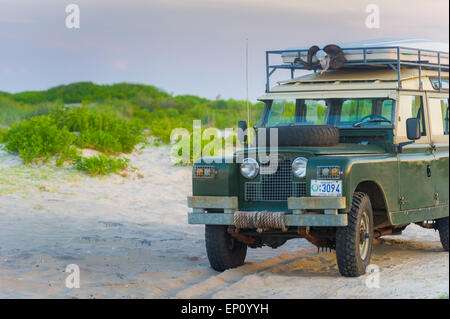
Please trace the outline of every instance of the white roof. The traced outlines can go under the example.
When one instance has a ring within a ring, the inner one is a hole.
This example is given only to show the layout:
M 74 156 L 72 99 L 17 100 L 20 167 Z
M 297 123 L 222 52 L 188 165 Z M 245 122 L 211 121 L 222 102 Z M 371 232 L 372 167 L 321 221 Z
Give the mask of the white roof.
M 449 53 L 449 43 L 440 42 L 424 39 L 398 38 L 384 38 L 382 39 L 375 39 L 355 42 L 343 43 L 333 43 L 343 48 L 366 47 L 391 46 L 397 46 L 414 49 L 418 49 L 438 51 Z M 303 47 L 301 48 L 289 48 L 286 50 L 306 50 L 310 47 Z M 322 45 L 325 46 L 326 44 Z

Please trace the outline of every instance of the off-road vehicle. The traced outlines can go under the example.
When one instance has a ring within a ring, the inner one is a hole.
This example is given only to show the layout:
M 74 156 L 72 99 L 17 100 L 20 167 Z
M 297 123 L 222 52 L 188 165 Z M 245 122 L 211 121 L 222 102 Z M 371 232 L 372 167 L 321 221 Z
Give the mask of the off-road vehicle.
M 438 231 L 444 250 L 449 250 L 449 196 L 448 43 L 446 50 L 430 50 L 432 43 L 424 42 L 422 47 L 406 42 L 399 45 L 376 45 L 367 42 L 360 45 L 316 47 L 266 52 L 267 83 L 266 94 L 259 99 L 265 103 L 259 124 L 254 126 L 258 133 L 252 145 L 242 133 L 239 139 L 248 146 L 235 154 L 232 160 L 219 159 L 213 163 L 200 158 L 193 164 L 193 196 L 188 198 L 188 205 L 194 210 L 187 215 L 190 224 L 205 224 L 206 251 L 212 268 L 219 271 L 240 266 L 244 263 L 248 247 L 255 248 L 265 245 L 276 248 L 293 238 L 305 238 L 318 247 L 336 250 L 338 269 L 342 275 L 352 277 L 364 274 L 371 259 L 373 240 L 381 236 L 401 233 L 408 225 L 413 224 Z M 272 149 L 268 143 L 271 128 L 276 128 L 278 133 L 277 157 L 263 163 L 259 155 L 262 148 L 268 154 Z M 274 71 L 289 70 L 292 76 L 271 88 L 270 79 Z M 310 74 L 295 77 L 297 70 L 311 70 Z M 275 170 L 268 169 L 271 161 L 277 162 Z M 281 57 L 282 62 L 271 64 L 271 59 Z M 246 130 L 246 122 L 240 121 L 239 127 Z M 240 155 L 244 161 L 237 160 Z

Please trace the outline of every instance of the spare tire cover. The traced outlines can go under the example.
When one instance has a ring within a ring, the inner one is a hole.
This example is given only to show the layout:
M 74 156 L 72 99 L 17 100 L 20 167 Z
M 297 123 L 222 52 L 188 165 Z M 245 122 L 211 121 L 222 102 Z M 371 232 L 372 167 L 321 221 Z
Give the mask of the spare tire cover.
M 258 133 L 263 130 L 266 132 L 266 146 L 270 147 L 270 129 L 274 128 L 278 129 L 278 146 L 333 146 L 339 144 L 339 130 L 337 127 L 328 125 L 294 125 L 290 126 L 281 126 L 266 128 L 259 128 Z M 262 144 L 263 141 L 258 141 L 258 146 Z

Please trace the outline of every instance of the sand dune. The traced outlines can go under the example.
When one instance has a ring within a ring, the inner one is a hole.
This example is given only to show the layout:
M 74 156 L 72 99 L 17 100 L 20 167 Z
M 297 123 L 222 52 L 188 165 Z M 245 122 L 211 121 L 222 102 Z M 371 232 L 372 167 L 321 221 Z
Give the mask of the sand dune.
M 18 158 L 0 151 L 0 298 L 7 298 L 211 298 L 438 298 L 449 294 L 449 255 L 441 249 L 438 233 L 415 226 L 409 226 L 402 236 L 391 236 L 375 241 L 373 263 L 380 267 L 380 288 L 367 288 L 365 282 L 368 276 L 352 279 L 341 277 L 338 272 L 334 253 L 320 253 L 305 240 L 293 240 L 277 250 L 266 248 L 250 250 L 244 266 L 221 273 L 214 272 L 209 266 L 204 248 L 203 227 L 187 225 L 186 197 L 191 193 L 191 168 L 171 166 L 168 147 L 146 149 L 130 156 L 132 164 L 140 174 L 132 173 L 127 177 L 113 176 L 102 178 L 90 178 L 69 169 L 60 169 L 49 166 L 39 167 L 24 167 Z M 67 264 L 79 264 L 81 273 L 80 289 L 70 289 L 65 286 Z

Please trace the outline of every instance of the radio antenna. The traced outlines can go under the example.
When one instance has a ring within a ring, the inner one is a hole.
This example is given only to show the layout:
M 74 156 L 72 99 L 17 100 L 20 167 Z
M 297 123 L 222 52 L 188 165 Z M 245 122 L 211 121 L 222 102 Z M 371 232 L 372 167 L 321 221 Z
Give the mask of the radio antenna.
M 248 127 L 252 127 L 250 125 L 250 117 L 249 100 L 249 95 L 248 93 L 249 89 L 248 84 L 249 80 L 248 75 L 248 38 L 246 38 L 246 99 L 247 115 L 247 119 Z

